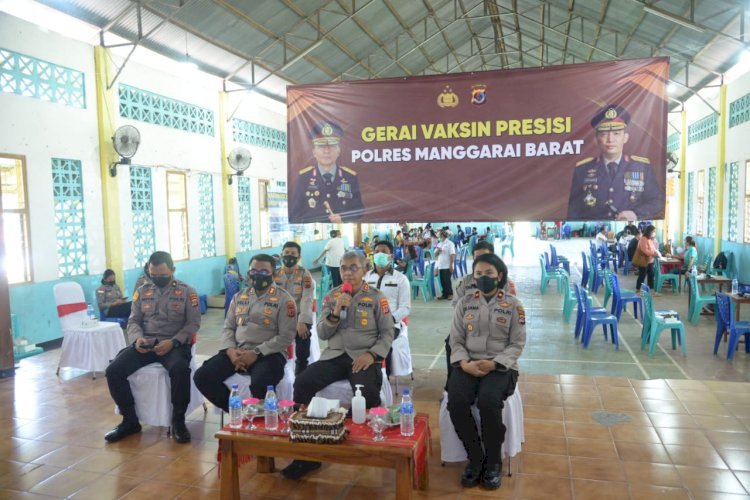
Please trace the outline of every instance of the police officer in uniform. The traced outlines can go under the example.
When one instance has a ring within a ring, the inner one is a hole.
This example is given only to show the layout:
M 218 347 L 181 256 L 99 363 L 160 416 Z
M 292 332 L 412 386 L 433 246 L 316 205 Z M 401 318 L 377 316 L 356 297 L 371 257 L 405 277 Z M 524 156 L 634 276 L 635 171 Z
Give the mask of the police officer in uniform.
M 117 318 L 129 317 L 131 312 L 131 303 L 124 299 L 120 288 L 116 283 L 116 273 L 111 269 L 106 269 L 101 280 L 102 285 L 96 290 L 97 302 L 98 307 L 105 317 L 119 317 Z
M 501 446 L 504 440 L 505 428 L 502 422 L 502 409 L 506 398 L 514 392 L 518 374 L 518 359 L 526 342 L 525 313 L 519 299 L 503 291 L 507 278 L 505 274 L 506 267 L 500 258 L 493 254 L 479 255 L 473 262 L 473 273 L 478 290 L 464 296 L 455 309 L 450 336 L 452 372 L 448 384 L 448 410 L 457 433 L 465 447 L 469 461 L 462 475 L 461 484 L 468 487 L 475 486 L 481 482 L 486 489 L 497 489 L 500 485 Z M 470 409 L 474 403 L 479 410 L 481 421 L 481 439 Z
M 609 105 L 600 110 L 590 122 L 596 133 L 596 140 L 601 153 L 598 157 L 590 157 L 578 162 L 573 177 L 570 193 L 567 218 L 573 220 L 633 220 L 653 217 L 660 214 L 663 209 L 665 193 L 660 189 L 649 159 L 641 156 L 623 154 L 623 149 L 629 138 L 627 128 L 630 121 L 630 114 L 619 105 Z
M 313 222 L 336 223 L 356 221 L 362 214 L 364 210 L 356 171 L 350 168 L 338 165 L 337 161 L 340 154 L 340 143 L 343 132 L 337 124 L 330 122 L 322 122 L 313 127 L 311 134 L 315 165 L 305 167 L 299 170 L 291 210 L 296 223 L 308 223 Z
M 294 299 L 297 307 L 298 317 L 296 326 L 295 349 L 296 362 L 295 369 L 295 375 L 299 375 L 307 366 L 310 352 L 310 340 L 313 318 L 314 287 L 312 277 L 309 271 L 298 263 L 301 256 L 301 246 L 292 240 L 283 244 L 281 256 L 282 267 L 274 272 L 274 280 L 276 285 L 287 291 Z
M 135 291 L 127 329 L 128 336 L 132 344 L 121 351 L 106 369 L 106 377 L 110 393 L 123 416 L 123 422 L 105 435 L 105 441 L 114 442 L 141 431 L 130 386 L 127 377 L 142 367 L 155 362 L 161 363 L 169 373 L 171 385 L 171 402 L 173 406 L 172 423 L 172 435 L 178 443 L 187 443 L 192 438 L 185 424 L 185 414 L 190 400 L 190 376 L 191 340 L 200 328 L 201 320 L 198 295 L 194 288 L 174 278 L 174 265 L 169 252 L 157 251 L 150 256 L 148 265 L 151 281 Z
M 333 289 L 326 295 L 317 325 L 317 332 L 321 340 L 327 340 L 328 344 L 319 361 L 313 363 L 296 378 L 294 386 L 294 401 L 300 404 L 308 404 L 316 392 L 339 380 L 348 379 L 353 391 L 356 384 L 363 384 L 362 392 L 368 409 L 380 405 L 380 390 L 382 382 L 381 361 L 387 356 L 393 340 L 394 324 L 388 301 L 384 294 L 364 282 L 367 260 L 363 254 L 354 251 L 345 253 L 341 260 L 341 272 L 344 283 L 352 285 L 352 295 L 342 292 L 342 286 Z M 297 479 L 320 467 L 320 462 L 295 460 L 281 472 L 286 479 Z
M 250 374 L 250 391 L 255 398 L 264 398 L 268 385 L 276 386 L 282 380 L 287 359 L 287 349 L 294 339 L 297 320 L 297 312 L 294 300 L 289 293 L 273 284 L 274 259 L 268 254 L 257 254 L 251 260 L 248 275 L 252 287 L 235 295 L 229 307 L 222 334 L 220 352 L 203 363 L 193 376 L 196 385 L 203 395 L 216 406 L 228 412 L 228 400 L 230 391 L 222 382 L 236 372 Z

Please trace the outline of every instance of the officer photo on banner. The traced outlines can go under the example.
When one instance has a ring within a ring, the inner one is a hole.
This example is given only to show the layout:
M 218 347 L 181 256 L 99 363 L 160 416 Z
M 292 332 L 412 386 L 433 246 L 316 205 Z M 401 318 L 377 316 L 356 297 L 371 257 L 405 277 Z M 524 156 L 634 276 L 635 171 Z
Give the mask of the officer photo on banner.
M 568 206 L 567 219 L 574 220 L 634 220 L 652 218 L 663 213 L 665 194 L 655 176 L 654 169 L 648 158 L 631 154 L 624 154 L 624 147 L 629 139 L 628 127 L 630 123 L 630 115 L 624 107 L 614 104 L 603 107 L 590 122 L 595 132 L 596 143 L 599 150 L 599 156 L 585 158 L 577 163 L 572 181 Z
M 315 125 L 310 132 L 314 162 L 310 165 L 306 165 L 298 171 L 289 218 L 298 223 L 308 223 L 313 222 L 334 223 L 358 221 L 364 210 L 356 171 L 348 167 L 339 165 L 340 145 L 343 132 L 340 126 L 333 122 L 325 121 Z

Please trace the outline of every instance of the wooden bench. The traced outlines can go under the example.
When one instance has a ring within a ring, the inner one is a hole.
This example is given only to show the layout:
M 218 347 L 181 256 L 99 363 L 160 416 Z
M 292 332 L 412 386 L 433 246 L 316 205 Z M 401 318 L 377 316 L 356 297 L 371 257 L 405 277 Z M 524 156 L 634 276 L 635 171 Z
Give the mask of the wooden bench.
M 348 440 L 341 444 L 325 444 L 293 443 L 286 437 L 225 430 L 220 430 L 214 436 L 219 439 L 221 456 L 220 471 L 221 479 L 219 496 L 223 499 L 239 499 L 239 457 L 257 457 L 257 472 L 262 473 L 270 473 L 275 471 L 275 457 L 396 469 L 396 498 L 400 500 L 411 499 L 414 466 L 413 458 L 419 444 L 416 440 L 412 446 L 388 446 L 374 441 Z M 417 479 L 417 485 L 420 490 L 426 490 L 429 483 L 427 461 L 425 450 L 425 462 Z M 429 433 L 429 424 L 421 428 L 423 433 Z

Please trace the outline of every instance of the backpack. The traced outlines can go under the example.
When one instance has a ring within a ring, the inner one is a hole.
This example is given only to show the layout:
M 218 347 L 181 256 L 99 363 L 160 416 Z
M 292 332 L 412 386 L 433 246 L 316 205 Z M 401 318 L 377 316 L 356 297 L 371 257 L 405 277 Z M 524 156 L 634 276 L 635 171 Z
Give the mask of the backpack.
M 728 261 L 726 256 L 724 252 L 720 252 L 716 257 L 713 262 L 713 266 L 711 266 L 715 269 L 721 269 L 723 270 L 727 268 L 727 265 Z

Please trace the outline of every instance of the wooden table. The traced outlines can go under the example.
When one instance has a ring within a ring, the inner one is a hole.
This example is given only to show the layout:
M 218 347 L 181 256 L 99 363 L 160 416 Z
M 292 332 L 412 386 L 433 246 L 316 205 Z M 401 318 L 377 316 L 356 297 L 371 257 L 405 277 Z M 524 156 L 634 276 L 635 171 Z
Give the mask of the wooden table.
M 719 288 L 719 292 L 723 292 L 723 286 L 726 285 L 730 287 L 733 279 L 719 275 L 711 275 L 710 278 L 703 274 L 703 277 L 698 276 L 697 281 L 698 285 L 711 284 L 717 284 Z
M 728 293 L 724 295 L 726 295 L 732 300 L 735 313 L 735 320 L 738 321 L 740 320 L 740 308 L 742 304 L 750 304 L 750 295 L 747 294 L 741 297 L 734 294 Z
M 673 268 L 681 266 L 684 261 L 677 258 L 671 257 L 664 257 L 659 259 L 659 263 L 665 268 L 667 273 L 671 271 Z
M 401 500 L 412 499 L 413 472 L 414 468 L 413 458 L 420 442 L 414 441 L 413 447 L 387 446 L 374 441 L 356 441 L 348 440 L 341 444 L 318 444 L 291 442 L 288 437 L 224 430 L 220 430 L 215 435 L 220 444 L 220 498 L 236 500 L 240 497 L 239 490 L 238 457 L 257 456 L 257 473 L 270 473 L 275 471 L 274 457 L 359 465 L 396 469 L 396 499 Z M 417 482 L 420 490 L 426 490 L 429 482 L 427 460 L 425 453 L 425 462 Z M 429 440 L 429 422 L 420 428 L 425 435 L 425 439 Z

